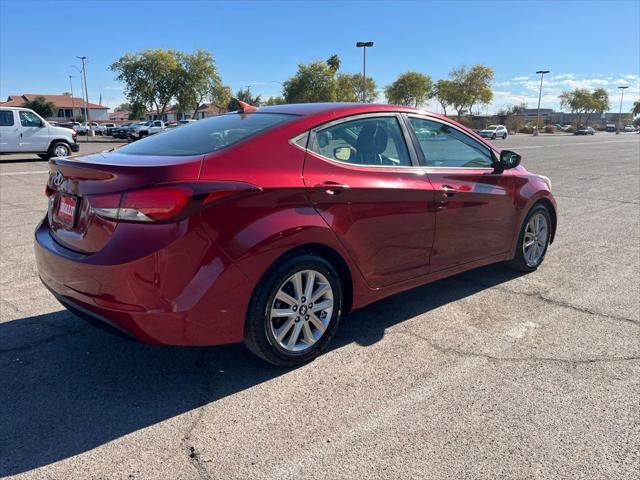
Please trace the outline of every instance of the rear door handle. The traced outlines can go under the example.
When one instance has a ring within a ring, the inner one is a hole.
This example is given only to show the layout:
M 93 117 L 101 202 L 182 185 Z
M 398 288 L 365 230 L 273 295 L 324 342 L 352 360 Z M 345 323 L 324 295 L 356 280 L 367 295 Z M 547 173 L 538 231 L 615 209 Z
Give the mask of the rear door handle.
M 323 188 L 325 192 L 330 195 L 338 195 L 341 191 L 349 189 L 349 185 L 343 184 L 337 182 L 331 181 L 326 181 L 314 186 L 317 188 Z

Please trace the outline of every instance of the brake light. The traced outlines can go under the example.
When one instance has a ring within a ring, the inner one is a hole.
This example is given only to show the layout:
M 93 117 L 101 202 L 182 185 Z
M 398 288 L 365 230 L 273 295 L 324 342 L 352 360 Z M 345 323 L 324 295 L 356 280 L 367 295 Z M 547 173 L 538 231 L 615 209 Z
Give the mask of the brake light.
M 143 222 L 164 222 L 176 220 L 197 211 L 199 207 L 204 207 L 235 194 L 260 189 L 252 185 L 235 182 L 226 182 L 224 183 L 207 183 L 183 185 L 171 185 L 132 191 L 119 194 L 97 195 L 90 195 L 86 197 L 89 203 L 96 214 L 102 217 L 120 221 Z

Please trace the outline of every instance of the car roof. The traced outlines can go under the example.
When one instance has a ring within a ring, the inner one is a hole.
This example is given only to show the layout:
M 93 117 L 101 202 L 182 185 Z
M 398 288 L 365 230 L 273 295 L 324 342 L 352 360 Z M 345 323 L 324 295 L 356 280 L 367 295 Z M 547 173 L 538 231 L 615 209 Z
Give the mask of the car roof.
M 0 109 L 13 110 L 32 111 L 31 109 L 23 107 L 2 106 L 1 106 L 0 104 Z
M 352 114 L 373 112 L 391 111 L 421 112 L 421 110 L 411 107 L 386 104 L 354 103 L 332 102 L 334 103 L 311 103 L 289 104 L 266 106 L 259 107 L 258 112 L 269 113 L 278 113 L 308 116 L 325 113 L 338 113 L 342 114 L 347 113 Z

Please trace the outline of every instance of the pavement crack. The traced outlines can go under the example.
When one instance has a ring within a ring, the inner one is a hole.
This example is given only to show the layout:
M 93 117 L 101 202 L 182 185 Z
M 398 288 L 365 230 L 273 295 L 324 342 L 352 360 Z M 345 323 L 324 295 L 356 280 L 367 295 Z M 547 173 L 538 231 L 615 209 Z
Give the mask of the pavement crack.
M 583 359 L 568 359 L 551 357 L 529 356 L 515 357 L 497 356 L 479 352 L 474 352 L 458 348 L 443 346 L 434 342 L 428 338 L 414 332 L 397 332 L 400 334 L 415 337 L 425 342 L 438 351 L 444 354 L 450 354 L 461 357 L 469 357 L 480 358 L 495 362 L 527 362 L 550 363 L 572 365 L 619 362 L 630 361 L 640 361 L 640 356 L 612 357 L 598 357 Z
M 576 199 L 587 200 L 607 202 L 623 204 L 633 204 L 638 205 L 640 202 L 636 200 L 630 201 L 601 198 L 589 197 L 578 196 L 568 195 L 564 195 L 554 194 L 554 197 L 559 198 L 565 198 Z
M 204 379 L 202 387 L 202 396 L 201 405 L 197 410 L 195 417 L 186 429 L 181 440 L 182 445 L 188 455 L 190 462 L 196 471 L 199 477 L 204 480 L 210 480 L 213 478 L 206 469 L 205 465 L 200 453 L 191 442 L 191 435 L 202 419 L 204 415 L 204 408 L 207 403 L 212 386 L 212 378 L 204 374 Z M 206 351 L 203 349 L 195 360 L 196 368 L 200 369 L 205 366 L 203 359 Z
M 640 326 L 640 320 L 594 310 L 587 307 L 578 306 L 565 301 L 555 299 L 545 296 L 546 292 L 553 290 L 551 289 L 541 292 L 521 292 L 498 286 L 485 284 L 481 282 L 473 280 L 466 280 L 470 283 L 482 286 L 488 289 L 493 289 L 505 293 L 524 296 L 536 299 L 549 304 L 573 310 L 585 314 L 603 317 L 622 322 L 630 323 L 636 326 Z
M 90 329 L 91 327 L 82 328 L 75 330 L 65 330 L 58 334 L 52 335 L 38 341 L 31 343 L 27 345 L 23 345 L 11 348 L 5 349 L 0 350 L 0 355 L 4 354 L 22 352 L 33 349 L 46 344 L 54 341 L 60 338 L 65 336 L 77 334 Z

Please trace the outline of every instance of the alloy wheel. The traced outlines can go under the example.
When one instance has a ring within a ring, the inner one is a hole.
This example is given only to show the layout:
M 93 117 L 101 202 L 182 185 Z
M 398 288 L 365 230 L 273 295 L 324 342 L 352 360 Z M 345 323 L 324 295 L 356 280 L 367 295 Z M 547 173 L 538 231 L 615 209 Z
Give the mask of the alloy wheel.
M 529 219 L 524 234 L 523 249 L 524 259 L 529 267 L 534 267 L 539 264 L 545 252 L 549 235 L 549 230 L 546 217 L 541 213 L 537 213 Z
M 69 156 L 69 151 L 68 147 L 65 146 L 67 145 L 59 144 L 54 148 L 54 153 L 56 157 L 65 157 Z
M 328 279 L 321 273 L 315 270 L 302 270 L 292 275 L 281 284 L 277 291 L 268 313 L 269 324 L 273 337 L 280 347 L 286 351 L 298 353 L 306 350 L 313 346 L 324 334 L 332 317 L 334 302 L 334 293 Z

